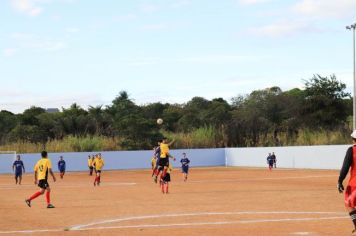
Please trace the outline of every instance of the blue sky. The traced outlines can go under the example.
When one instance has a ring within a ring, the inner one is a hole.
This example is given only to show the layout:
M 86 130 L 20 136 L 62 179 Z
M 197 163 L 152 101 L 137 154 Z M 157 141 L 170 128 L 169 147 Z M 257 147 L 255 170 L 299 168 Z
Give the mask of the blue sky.
M 92 0 L 1 0 L 0 5 L 0 109 L 18 113 L 33 105 L 44 107 L 66 107 L 75 102 L 86 108 L 90 105 L 108 105 L 120 91 L 125 90 L 137 104 L 156 102 L 185 103 L 195 96 L 201 96 L 209 99 L 220 97 L 229 100 L 234 96 L 277 85 L 284 90 L 303 86 L 303 79 L 311 78 L 315 74 L 326 76 L 334 74 L 352 90 L 352 33 L 346 30 L 345 26 L 356 22 L 356 0 L 228 0 L 215 1 L 201 0 L 133 0 L 128 1 L 110 0 L 100 1 Z

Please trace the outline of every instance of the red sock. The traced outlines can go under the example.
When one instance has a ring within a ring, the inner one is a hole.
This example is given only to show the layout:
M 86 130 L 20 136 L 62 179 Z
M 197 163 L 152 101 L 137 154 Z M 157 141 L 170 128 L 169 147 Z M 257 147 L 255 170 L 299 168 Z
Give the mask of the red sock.
M 161 178 L 164 178 L 166 174 L 167 170 L 165 167 L 161 175 Z
M 168 193 L 168 183 L 166 184 L 166 188 L 165 192 Z
M 46 198 L 47 204 L 50 204 L 50 193 L 48 190 L 46 193 Z
M 41 195 L 41 192 L 37 192 L 33 194 L 29 199 L 30 200 L 32 200 L 36 198 Z
M 100 177 L 102 176 L 98 176 L 98 183 L 100 183 Z
M 166 192 L 164 190 L 164 185 L 166 184 L 162 183 L 161 186 L 162 193 Z
M 96 176 L 94 182 L 95 184 L 98 180 L 98 176 Z

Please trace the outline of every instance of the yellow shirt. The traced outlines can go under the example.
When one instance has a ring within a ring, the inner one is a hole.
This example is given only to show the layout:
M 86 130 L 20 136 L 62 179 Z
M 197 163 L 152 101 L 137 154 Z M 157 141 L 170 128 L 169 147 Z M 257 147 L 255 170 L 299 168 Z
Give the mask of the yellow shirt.
M 94 161 L 94 165 L 96 170 L 101 170 L 104 165 L 105 164 L 103 159 L 102 158 L 98 159 L 100 158 L 96 158 Z
M 49 169 L 52 168 L 51 161 L 47 158 L 41 158 L 36 164 L 33 170 L 37 172 L 37 179 L 39 180 L 43 180 L 43 179 L 47 180 L 48 176 Z
M 169 145 L 167 144 L 161 143 L 160 145 L 161 155 L 160 153 L 160 158 L 167 158 L 169 153 Z
M 88 158 L 88 166 L 91 167 L 93 163 L 92 159 L 90 158 Z
M 153 156 L 151 159 L 151 163 L 153 169 L 156 165 L 156 161 L 157 162 L 156 158 Z

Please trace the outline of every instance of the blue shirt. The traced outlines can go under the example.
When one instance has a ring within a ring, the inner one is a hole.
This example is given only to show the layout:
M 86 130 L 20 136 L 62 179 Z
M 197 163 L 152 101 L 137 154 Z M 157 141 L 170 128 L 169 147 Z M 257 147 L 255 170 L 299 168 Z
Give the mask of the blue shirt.
M 15 166 L 15 169 L 16 173 L 22 173 L 22 169 L 24 169 L 24 165 L 22 161 L 23 160 L 16 160 L 15 162 L 14 160 L 13 166 Z
M 191 161 L 187 158 L 182 158 L 180 162 L 181 162 L 182 166 L 188 166 L 190 162 Z
M 155 155 L 158 160 L 160 159 L 161 151 L 160 147 L 158 146 L 155 151 Z
M 58 168 L 59 170 L 63 170 L 64 171 L 66 167 L 66 164 L 64 160 L 60 160 L 59 162 L 58 160 Z

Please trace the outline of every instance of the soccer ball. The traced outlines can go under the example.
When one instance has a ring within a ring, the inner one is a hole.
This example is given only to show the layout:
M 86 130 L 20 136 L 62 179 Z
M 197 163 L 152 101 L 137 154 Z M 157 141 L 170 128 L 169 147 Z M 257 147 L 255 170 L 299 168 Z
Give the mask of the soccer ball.
M 157 120 L 157 124 L 161 125 L 163 123 L 163 119 L 159 118 Z

